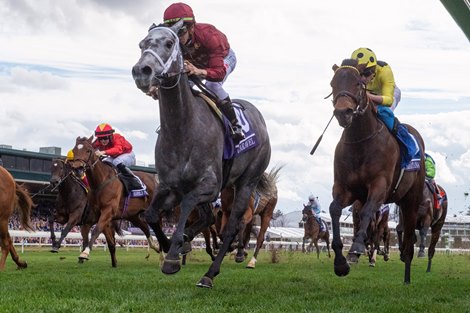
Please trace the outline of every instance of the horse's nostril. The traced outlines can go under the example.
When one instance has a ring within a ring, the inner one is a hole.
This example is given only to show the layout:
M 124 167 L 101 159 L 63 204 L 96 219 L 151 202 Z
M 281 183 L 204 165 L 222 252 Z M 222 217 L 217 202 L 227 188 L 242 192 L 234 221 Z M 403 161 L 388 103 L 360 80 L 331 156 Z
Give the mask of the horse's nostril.
M 146 66 L 142 68 L 142 73 L 147 76 L 150 76 L 152 73 L 152 69 L 148 66 Z

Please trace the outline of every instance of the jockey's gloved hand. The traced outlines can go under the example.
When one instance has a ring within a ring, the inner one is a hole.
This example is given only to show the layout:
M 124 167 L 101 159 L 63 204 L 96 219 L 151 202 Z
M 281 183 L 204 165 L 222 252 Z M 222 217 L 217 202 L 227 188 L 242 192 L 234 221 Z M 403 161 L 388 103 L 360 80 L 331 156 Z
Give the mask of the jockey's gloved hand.
M 104 151 L 96 150 L 95 153 L 95 155 L 101 158 L 102 157 L 106 156 L 106 153 Z

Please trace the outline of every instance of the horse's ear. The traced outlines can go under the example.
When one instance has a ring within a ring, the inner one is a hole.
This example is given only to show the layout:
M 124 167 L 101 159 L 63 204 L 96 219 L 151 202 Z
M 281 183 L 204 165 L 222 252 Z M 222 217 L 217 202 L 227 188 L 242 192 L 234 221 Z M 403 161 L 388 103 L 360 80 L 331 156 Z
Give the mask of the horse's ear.
M 334 64 L 332 67 L 333 71 L 337 72 L 335 71 L 340 67 L 338 65 Z
M 86 140 L 89 141 L 91 143 L 93 139 L 93 135 L 92 135 Z
M 178 32 L 183 25 L 184 22 L 183 19 L 180 19 L 179 21 L 169 28 L 176 34 L 178 34 Z

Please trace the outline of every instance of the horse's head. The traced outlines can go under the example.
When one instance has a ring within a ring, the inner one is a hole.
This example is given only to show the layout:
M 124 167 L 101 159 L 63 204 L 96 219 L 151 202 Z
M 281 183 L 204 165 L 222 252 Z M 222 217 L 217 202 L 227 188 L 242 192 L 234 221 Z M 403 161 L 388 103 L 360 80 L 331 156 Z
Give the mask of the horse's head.
M 139 60 L 132 69 L 132 74 L 138 88 L 144 92 L 148 92 L 151 86 L 166 86 L 175 85 L 183 71 L 183 59 L 179 43 L 178 32 L 183 24 L 183 18 L 178 22 L 170 27 L 160 25 L 151 27 L 147 35 L 139 44 L 141 51 L 141 56 Z
M 302 221 L 306 222 L 311 215 L 312 217 L 312 211 L 309 205 L 304 205 L 304 207 L 302 211 Z
M 67 175 L 68 174 L 66 170 L 66 164 L 64 159 L 56 158 L 52 160 L 51 169 L 51 174 L 50 183 L 52 187 L 56 187 Z
M 334 65 L 333 69 L 335 73 L 331 82 L 334 110 L 334 114 L 338 121 L 341 127 L 346 128 L 350 126 L 355 116 L 363 114 L 367 108 L 368 102 L 365 86 L 361 78 L 361 74 L 366 64 L 357 65 L 357 60 L 347 59 L 342 62 L 341 66 Z
M 77 170 L 89 168 L 92 168 L 95 163 L 100 159 L 95 154 L 95 150 L 92 144 L 92 135 L 88 138 L 84 137 L 77 137 L 75 147 L 72 149 L 74 158 L 72 160 L 68 161 L 72 169 Z

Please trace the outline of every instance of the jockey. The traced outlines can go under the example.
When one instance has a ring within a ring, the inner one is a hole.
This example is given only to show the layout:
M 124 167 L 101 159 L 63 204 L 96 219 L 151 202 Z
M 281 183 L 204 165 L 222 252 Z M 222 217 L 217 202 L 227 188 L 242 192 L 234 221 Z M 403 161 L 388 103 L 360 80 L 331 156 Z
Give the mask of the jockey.
M 359 48 L 352 53 L 351 58 L 358 60 L 358 64 L 366 64 L 365 69 L 361 72 L 362 82 L 366 85 L 368 98 L 377 105 L 377 114 L 380 119 L 403 146 L 405 154 L 402 158 L 404 159 L 402 164 L 405 166 L 414 158 L 418 157 L 419 147 L 415 139 L 411 136 L 406 127 L 403 126 L 394 115 L 393 111 L 397 106 L 401 98 L 401 90 L 395 85 L 394 76 L 391 68 L 385 61 L 378 61 L 374 52 L 368 48 Z
M 320 226 L 320 230 L 321 232 L 325 231 L 324 226 L 321 219 L 320 215 L 321 211 L 321 207 L 317 197 L 316 197 L 312 194 L 311 194 L 308 199 L 310 201 L 307 203 L 307 207 L 308 205 L 312 211 L 312 213 L 316 219 Z
M 132 150 L 132 146 L 122 135 L 115 133 L 115 131 L 108 123 L 103 123 L 96 126 L 95 135 L 96 139 L 93 143 L 93 147 L 96 149 L 95 154 L 99 157 L 104 157 L 103 161 L 113 164 L 128 184 L 128 190 L 141 190 L 146 188 L 141 181 L 128 167 L 136 164 L 135 154 Z
M 434 208 L 439 209 L 440 207 L 441 202 L 442 198 L 440 194 L 440 191 L 434 179 L 435 175 L 435 162 L 431 156 L 429 154 L 425 153 L 425 177 L 428 183 L 428 187 L 429 185 L 432 193 L 433 193 L 434 203 Z
M 186 4 L 180 2 L 171 4 L 164 12 L 163 23 L 170 26 L 182 19 L 184 23 L 178 34 L 184 58 L 185 71 L 190 75 L 196 75 L 206 80 L 206 87 L 218 97 L 217 105 L 222 112 L 232 124 L 232 136 L 236 144 L 245 137 L 239 123 L 230 98 L 227 92 L 222 88 L 225 81 L 235 68 L 237 61 L 234 51 L 231 49 L 226 36 L 211 24 L 201 23 L 196 23 L 192 8 Z

